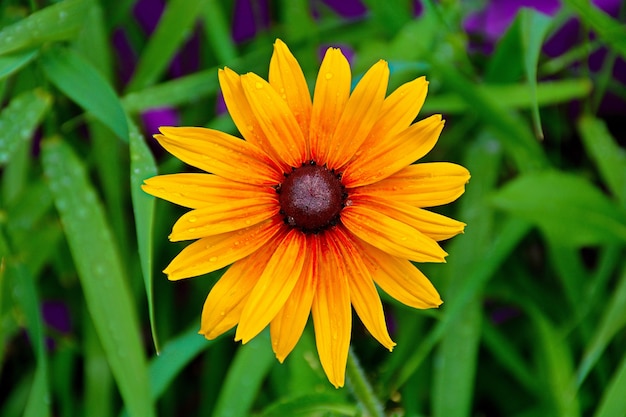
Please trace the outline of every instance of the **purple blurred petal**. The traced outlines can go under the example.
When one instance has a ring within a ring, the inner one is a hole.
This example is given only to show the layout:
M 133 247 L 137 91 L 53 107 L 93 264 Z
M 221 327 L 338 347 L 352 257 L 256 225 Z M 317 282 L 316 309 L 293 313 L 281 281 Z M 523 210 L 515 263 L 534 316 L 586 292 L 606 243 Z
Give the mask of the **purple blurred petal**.
M 61 333 L 66 334 L 71 332 L 72 326 L 69 310 L 66 304 L 60 301 L 44 301 L 41 308 L 44 322 L 52 328 Z
M 164 108 L 156 108 L 144 111 L 141 115 L 142 121 L 146 135 L 150 136 L 159 133 L 159 127 L 166 126 L 178 126 L 180 122 L 177 111 L 169 106 Z
M 137 57 L 135 51 L 133 50 L 126 33 L 123 28 L 114 29 L 112 41 L 117 59 L 116 60 L 117 73 L 122 85 L 126 85 L 131 78 L 136 66 Z
M 367 9 L 360 0 L 322 0 L 322 2 L 332 9 L 338 14 L 346 18 L 358 18 L 362 17 L 367 13 Z
M 163 13 L 165 6 L 165 2 L 162 0 L 138 0 L 135 4 L 133 11 L 133 13 L 138 23 L 147 34 L 151 34 L 156 28 L 162 13 Z
M 236 0 L 233 19 L 232 30 L 232 35 L 235 42 L 240 43 L 253 38 L 257 32 L 262 31 L 268 28 L 270 21 L 268 0 Z

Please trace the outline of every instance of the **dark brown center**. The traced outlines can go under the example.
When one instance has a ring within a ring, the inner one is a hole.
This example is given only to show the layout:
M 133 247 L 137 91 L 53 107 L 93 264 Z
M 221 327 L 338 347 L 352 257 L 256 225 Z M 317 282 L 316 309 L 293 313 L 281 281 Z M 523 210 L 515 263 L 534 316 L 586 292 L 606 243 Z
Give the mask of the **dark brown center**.
M 295 169 L 290 173 L 285 175 L 285 180 L 277 189 L 282 214 L 286 224 L 300 229 L 306 233 L 318 233 L 339 222 L 339 214 L 344 205 L 346 196 L 344 188 L 340 180 L 341 176 L 323 166 L 316 165 L 313 160 L 309 163 Z

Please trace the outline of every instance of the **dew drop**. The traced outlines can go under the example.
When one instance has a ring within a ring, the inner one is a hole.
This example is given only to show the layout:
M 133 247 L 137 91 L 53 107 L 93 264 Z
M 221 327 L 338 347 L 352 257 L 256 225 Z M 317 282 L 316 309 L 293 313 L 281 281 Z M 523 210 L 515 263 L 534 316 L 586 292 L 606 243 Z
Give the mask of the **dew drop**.
M 263 88 L 263 84 L 260 82 L 256 82 L 255 86 L 256 86 L 257 89 L 261 89 Z
M 210 262 L 214 262 L 217 261 L 218 258 L 215 256 L 211 257 L 209 259 Z
M 187 229 L 189 233 L 192 233 L 196 231 L 196 228 L 189 228 Z
M 329 72 L 325 74 L 325 78 L 328 80 L 330 80 L 333 76 L 333 74 Z
M 189 222 L 191 223 L 195 223 L 197 220 L 198 219 L 194 216 L 190 216 L 188 219 Z

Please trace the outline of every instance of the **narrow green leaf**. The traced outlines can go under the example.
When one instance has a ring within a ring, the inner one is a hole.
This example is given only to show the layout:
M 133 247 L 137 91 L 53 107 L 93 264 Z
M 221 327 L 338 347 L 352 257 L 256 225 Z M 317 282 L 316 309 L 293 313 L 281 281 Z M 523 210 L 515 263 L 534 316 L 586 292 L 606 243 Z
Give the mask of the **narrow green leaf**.
M 20 144 L 31 139 L 34 132 L 52 103 L 52 97 L 46 92 L 37 88 L 36 90 L 27 91 L 13 98 L 9 104 L 0 114 L 0 167 L 4 166 L 18 148 Z
M 149 391 L 147 372 L 137 317 L 123 271 L 122 265 L 101 205 L 89 180 L 84 166 L 69 146 L 57 138 L 44 141 L 42 152 L 44 171 L 49 183 L 82 286 L 86 303 L 122 397 L 132 417 L 154 417 L 154 411 Z
M 85 320 L 83 327 L 84 329 L 83 335 L 84 375 L 84 415 L 92 417 L 109 417 L 113 415 L 113 410 L 115 407 L 112 400 L 116 393 L 113 379 L 107 359 L 99 340 L 91 320 Z
M 237 58 L 237 48 L 231 36 L 229 19 L 223 9 L 225 3 L 215 0 L 206 0 L 202 9 L 202 17 L 204 21 L 204 29 L 206 32 L 209 43 L 214 51 L 218 61 L 224 63 L 229 62 Z
M 523 57 L 519 35 L 521 22 L 519 13 L 506 32 L 499 40 L 494 51 L 486 63 L 486 68 L 483 76 L 487 83 L 501 84 L 518 82 L 523 77 Z
M 565 5 L 576 11 L 579 18 L 583 23 L 591 27 L 599 37 L 624 58 L 626 58 L 626 27 L 620 22 L 612 18 L 597 7 L 588 0 L 564 0 Z
M 47 77 L 57 88 L 107 126 L 121 139 L 126 142 L 128 141 L 128 127 L 125 114 L 119 99 L 111 86 L 97 70 L 73 50 L 61 47 L 48 49 L 42 56 L 42 65 Z
M 150 38 L 140 58 L 133 76 L 128 86 L 128 91 L 134 91 L 154 84 L 164 71 L 177 50 L 193 30 L 193 26 L 205 0 L 173 0 L 168 2 L 155 31 Z
M 213 415 L 215 417 L 236 417 L 248 415 L 263 381 L 272 364 L 276 361 L 272 350 L 268 331 L 266 330 L 245 345 L 239 347 L 231 365 L 218 399 Z
M 147 298 L 153 340 L 156 351 L 159 352 L 158 338 L 156 332 L 154 314 L 153 287 L 152 283 L 153 277 L 153 255 L 152 251 L 155 199 L 144 192 L 141 188 L 144 180 L 157 175 L 156 163 L 143 137 L 134 124 L 129 120 L 130 129 L 130 154 L 131 160 L 130 185 L 139 255 Z
M 599 406 L 594 415 L 594 417 L 620 417 L 626 415 L 626 401 L 624 401 L 624 394 L 626 391 L 626 352 L 622 357 L 622 359 L 609 384 L 603 391 L 603 395 Z
M 0 56 L 0 80 L 4 79 L 17 71 L 26 65 L 30 62 L 36 57 L 38 53 L 38 49 L 32 49 L 9 55 Z
M 330 413 L 334 416 L 357 416 L 357 409 L 354 405 L 348 404 L 337 398 L 337 395 L 326 393 L 310 393 L 300 396 L 284 399 L 270 405 L 260 414 L 260 417 L 281 417 L 288 416 L 293 417 L 304 416 L 324 415 Z
M 626 213 L 588 182 L 581 178 L 570 174 L 549 171 L 545 172 L 528 174 L 510 182 L 495 195 L 493 201 L 496 206 L 514 215 L 532 222 L 539 227 L 559 244 L 577 247 L 605 243 L 626 241 Z
M 621 203 L 622 207 L 626 207 L 626 164 L 626 151 L 621 147 L 617 143 L 608 130 L 605 123 L 601 120 L 588 115 L 582 117 L 579 121 L 578 126 L 587 154 L 591 156 L 607 186 Z
M 0 30 L 0 55 L 21 49 L 37 47 L 46 42 L 65 40 L 70 39 L 75 36 L 84 24 L 84 15 L 88 12 L 89 2 L 82 0 L 66 0 L 47 7 L 15 23 Z
M 521 17 L 520 33 L 521 37 L 522 51 L 524 58 L 524 66 L 529 89 L 529 93 L 532 105 L 531 105 L 533 121 L 536 136 L 540 139 L 543 139 L 543 133 L 537 100 L 537 67 L 544 39 L 552 22 L 551 18 L 533 9 L 523 8 L 520 13 Z

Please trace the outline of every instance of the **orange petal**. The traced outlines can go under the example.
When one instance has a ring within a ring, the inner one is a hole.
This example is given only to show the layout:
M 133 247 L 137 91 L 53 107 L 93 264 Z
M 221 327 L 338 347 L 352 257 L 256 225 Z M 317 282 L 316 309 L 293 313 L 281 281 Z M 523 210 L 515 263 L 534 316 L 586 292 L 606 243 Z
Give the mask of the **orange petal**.
M 443 303 L 437 291 L 425 275 L 408 260 L 394 257 L 372 246 L 362 242 L 356 242 L 360 248 L 363 258 L 369 269 L 375 282 L 390 296 L 408 306 L 421 309 L 437 307 Z
M 350 96 L 332 137 L 329 152 L 326 161 L 329 168 L 339 168 L 349 161 L 367 138 L 379 115 L 385 98 L 389 75 L 389 69 L 386 61 L 380 60 L 368 70 L 359 82 Z
M 313 100 L 309 137 L 311 158 L 319 164 L 324 164 L 330 151 L 331 140 L 350 96 L 351 80 L 351 73 L 348 61 L 339 49 L 329 48 L 326 53 L 321 65 L 316 82 Z
M 246 199 L 270 195 L 275 195 L 275 191 L 270 187 L 261 187 L 242 183 L 229 180 L 216 175 L 197 173 L 181 173 L 156 176 L 145 180 L 142 189 L 149 194 L 188 208 L 199 208 L 211 204 L 217 204 L 238 199 Z
M 236 331 L 235 340 L 241 340 L 246 343 L 264 329 L 282 308 L 297 282 L 302 270 L 306 253 L 306 242 L 305 235 L 299 230 L 291 229 L 282 241 L 277 247 L 257 283 L 251 293 L 242 313 L 240 321 Z
M 399 221 L 405 223 L 418 230 L 425 235 L 437 241 L 448 239 L 464 231 L 465 224 L 442 215 L 418 208 L 408 204 L 389 199 L 390 194 L 381 194 L 369 195 L 364 193 L 357 195 L 353 195 L 350 197 L 352 201 L 366 206 L 374 210 Z
M 249 256 L 234 263 L 214 285 L 205 301 L 202 313 L 201 326 L 199 333 L 204 335 L 208 339 L 214 339 L 232 328 L 238 323 L 246 301 L 250 293 L 268 262 L 278 242 L 274 238 L 273 240 Z
M 329 238 L 329 233 L 321 234 L 322 241 L 320 267 L 320 277 L 312 306 L 312 313 L 314 324 L 317 348 L 322 366 L 330 382 L 336 387 L 343 387 L 345 380 L 345 372 L 351 335 L 351 325 L 352 314 L 350 304 L 350 294 L 347 279 L 347 272 L 345 264 L 341 260 L 341 255 L 332 241 L 332 237 Z
M 371 184 L 381 180 L 393 174 L 427 154 L 435 146 L 444 124 L 440 115 L 435 115 L 414 124 L 402 132 L 391 137 L 383 136 L 380 141 L 373 143 L 368 148 L 363 147 L 357 151 L 355 158 L 349 163 L 343 173 L 343 182 L 346 187 L 351 188 Z
M 354 202 L 351 206 L 345 207 L 341 214 L 341 221 L 350 232 L 364 241 L 392 255 L 420 262 L 445 262 L 444 257 L 448 255 L 434 240 L 426 236 L 419 231 L 404 223 L 377 212 L 365 205 Z
M 317 235 L 308 235 L 307 242 L 306 257 L 302 271 L 297 283 L 283 307 L 271 322 L 270 327 L 273 350 L 281 364 L 293 349 L 299 340 L 306 325 L 311 309 L 312 302 L 316 287 L 319 275 L 319 239 Z
M 214 204 L 190 211 L 182 216 L 175 224 L 169 238 L 172 241 L 192 240 L 208 236 L 217 235 L 242 229 L 257 224 L 278 214 L 280 208 L 276 196 L 265 196 L 249 199 L 233 200 L 219 204 Z
M 245 141 L 215 130 L 197 127 L 160 127 L 161 133 L 154 136 L 166 150 L 184 162 L 208 172 L 239 182 L 258 185 L 274 185 L 280 183 L 283 179 L 282 172 L 278 171 L 267 155 Z
M 191 244 L 181 251 L 167 267 L 164 271 L 170 280 L 175 280 L 192 277 L 208 273 L 224 267 L 251 254 L 267 243 L 275 235 L 285 229 L 284 224 L 280 218 L 275 216 L 269 220 L 247 228 L 214 236 L 205 237 Z
M 305 137 L 292 112 L 287 104 L 268 82 L 252 72 L 241 77 L 241 82 L 246 96 L 253 112 L 260 126 L 281 160 L 293 167 L 300 166 L 307 158 L 307 153 Z
M 396 344 L 390 338 L 387 328 L 381 301 L 368 268 L 366 266 L 358 250 L 354 245 L 351 238 L 340 228 L 336 228 L 335 231 L 338 247 L 342 253 L 341 258 L 345 264 L 350 292 L 351 303 L 363 323 L 369 332 L 384 346 L 391 351 Z
M 218 70 L 218 75 L 225 102 L 232 119 L 242 136 L 249 142 L 268 155 L 282 172 L 287 172 L 289 167 L 283 162 L 261 128 L 253 112 L 242 87 L 240 75 L 226 67 L 222 70 Z
M 431 207 L 449 203 L 457 199 L 465 191 L 465 184 L 470 180 L 470 174 L 468 170 L 460 165 L 443 162 L 435 162 L 411 165 L 391 176 L 379 182 L 354 190 L 354 194 L 367 193 L 365 194 L 393 195 L 393 200 L 419 207 Z
M 269 81 L 272 86 L 287 103 L 298 123 L 304 136 L 308 136 L 312 105 L 310 93 L 304 75 L 300 66 L 296 59 L 288 48 L 285 43 L 278 38 L 274 45 L 274 52 L 270 61 L 269 74 Z

